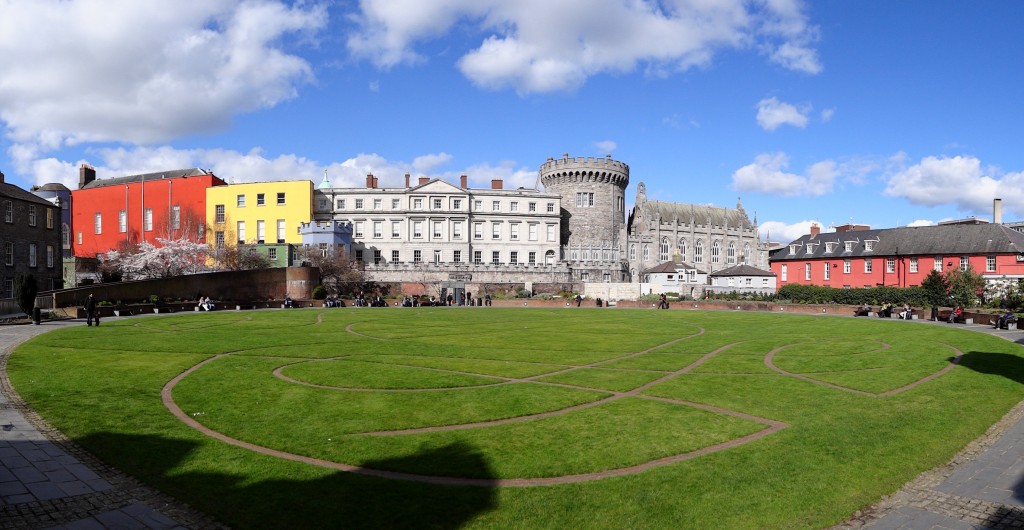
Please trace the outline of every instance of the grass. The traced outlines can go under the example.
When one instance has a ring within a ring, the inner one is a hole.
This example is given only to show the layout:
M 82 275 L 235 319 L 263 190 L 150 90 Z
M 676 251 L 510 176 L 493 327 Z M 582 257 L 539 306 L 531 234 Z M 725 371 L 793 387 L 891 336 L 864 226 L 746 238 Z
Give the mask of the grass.
M 111 320 L 99 328 L 72 327 L 40 336 L 17 348 L 7 367 L 16 390 L 51 423 L 94 454 L 237 528 L 321 527 L 638 528 L 819 528 L 836 524 L 924 471 L 944 463 L 1021 399 L 1024 362 L 1018 345 L 975 332 L 911 323 L 819 316 L 686 311 L 427 308 L 388 310 L 345 308 L 210 314 Z M 243 441 L 334 462 L 423 475 L 482 479 L 488 487 L 447 486 L 361 476 L 259 454 L 206 437 L 177 420 L 161 403 L 160 389 L 185 369 L 222 354 L 185 378 L 172 390 L 176 405 L 205 426 Z M 555 478 L 624 469 L 765 432 L 767 425 L 750 417 L 786 423 L 786 427 L 751 442 L 621 476 L 546 486 L 502 487 L 495 480 Z M 942 376 L 890 397 L 869 396 L 902 387 L 944 368 L 957 351 L 965 353 L 961 365 Z M 770 353 L 775 367 L 810 380 L 779 373 L 765 363 Z

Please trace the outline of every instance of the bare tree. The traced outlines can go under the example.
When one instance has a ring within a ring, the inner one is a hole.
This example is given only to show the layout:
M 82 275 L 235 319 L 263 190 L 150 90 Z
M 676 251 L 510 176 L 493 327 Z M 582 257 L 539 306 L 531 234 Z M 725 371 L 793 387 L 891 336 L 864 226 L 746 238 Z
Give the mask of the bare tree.
M 362 263 L 352 259 L 342 248 L 328 246 L 327 248 L 307 247 L 302 250 L 302 260 L 319 269 L 322 283 L 330 292 L 341 295 L 352 295 L 372 290 L 372 285 L 367 280 L 366 274 Z

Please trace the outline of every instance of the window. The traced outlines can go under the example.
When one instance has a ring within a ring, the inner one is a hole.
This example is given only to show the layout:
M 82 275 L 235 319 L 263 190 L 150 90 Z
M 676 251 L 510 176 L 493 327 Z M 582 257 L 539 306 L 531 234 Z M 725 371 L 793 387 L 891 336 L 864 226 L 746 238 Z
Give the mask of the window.
M 481 264 L 482 262 L 482 251 L 473 251 L 473 263 L 476 264 Z
M 52 269 L 54 266 L 54 248 L 51 244 L 46 246 L 46 251 L 47 267 Z
M 895 271 L 895 258 L 891 257 L 890 257 L 886 259 L 886 273 L 894 273 Z
M 398 250 L 392 250 L 391 255 L 391 262 L 394 263 L 399 263 L 400 261 L 400 251 Z
M 391 204 L 391 208 L 394 210 L 400 209 L 400 199 L 392 199 Z
M 528 212 L 535 212 L 537 211 L 536 206 L 536 202 L 529 202 L 528 205 Z
M 245 221 L 237 221 L 237 227 L 236 231 L 238 243 L 241 244 L 245 242 L 246 238 L 246 226 Z
M 500 252 L 498 251 L 492 251 L 492 261 L 491 259 L 492 264 L 496 265 L 500 264 Z
M 257 206 L 264 206 L 265 204 L 265 194 L 263 193 L 258 193 L 257 196 Z
M 238 194 L 236 198 L 237 203 L 237 207 L 245 207 L 246 203 L 246 199 L 244 194 Z
M 703 263 L 703 242 L 700 238 L 695 242 L 694 249 L 694 263 Z
M 420 263 L 422 260 L 421 251 L 419 250 L 414 250 L 413 261 L 415 263 Z
M 452 208 L 456 210 L 461 209 L 461 199 L 452 199 Z
M 832 253 L 836 247 L 836 243 L 834 242 L 827 242 L 825 245 L 825 252 L 828 253 Z
M 462 221 L 455 221 L 452 225 L 452 240 L 462 240 Z
M 378 249 L 375 249 L 374 252 L 373 262 L 376 266 L 376 264 L 380 264 L 383 260 L 382 253 L 382 251 Z
M 823 279 L 827 281 L 828 280 L 830 280 L 830 264 L 826 262 L 825 264 L 824 262 L 823 273 Z
M 519 264 L 518 263 L 518 252 L 516 251 L 511 251 L 510 254 L 510 264 L 515 265 Z
M 510 211 L 513 212 L 517 212 L 518 210 L 518 201 L 511 201 L 510 204 Z
M 483 240 L 483 231 L 484 223 L 474 223 L 474 240 Z
M 555 204 L 551 202 L 548 202 L 546 208 L 547 213 L 554 213 L 555 211 Z
M 844 248 L 846 252 L 852 252 L 854 243 L 856 242 L 852 241 L 845 241 L 844 244 Z
M 744 244 L 743 253 L 741 257 L 742 259 L 742 263 L 747 264 L 749 261 L 751 255 L 750 246 L 749 244 Z
M 53 212 L 55 211 L 51 208 L 46 208 L 46 229 L 52 229 L 54 224 L 54 217 Z
M 720 244 L 717 240 L 712 243 L 711 254 L 711 263 L 719 263 L 720 259 Z
M 94 218 L 94 234 L 102 234 L 102 217 L 100 212 L 96 212 Z
M 13 223 L 13 201 L 7 200 L 4 207 L 5 222 L 9 223 Z
M 995 272 L 996 268 L 996 256 L 986 256 L 986 272 Z
M 510 223 L 510 240 L 519 240 L 519 231 L 520 223 Z
M 646 262 L 650 260 L 650 251 L 649 246 L 645 244 L 642 248 L 642 258 L 644 262 Z
M 594 207 L 594 192 L 576 192 L 576 207 Z
M 33 227 L 37 225 L 36 206 L 34 205 L 28 205 L 28 224 Z
M 528 226 L 528 241 L 537 241 L 538 235 L 538 223 L 530 223 Z
M 459 263 L 462 261 L 461 258 L 461 251 L 459 250 L 454 250 L 453 253 L 453 262 L 455 263 Z
M 359 249 L 361 250 L 355 250 L 355 260 L 360 263 L 363 262 L 363 250 Z M 322 244 L 325 245 L 327 244 Z
M 70 248 L 71 244 L 70 239 L 70 231 L 69 227 L 66 223 L 62 223 L 61 229 L 62 247 L 66 249 Z
M 277 219 L 277 243 L 284 243 L 286 238 L 286 221 L 282 219 Z
M 442 199 L 440 198 L 433 198 L 432 201 L 434 210 L 441 210 L 442 208 Z
M 440 239 L 442 236 L 442 221 L 432 221 L 432 237 L 435 239 Z
M 933 270 L 940 272 L 942 272 L 942 259 L 944 259 L 940 256 L 936 256 L 934 259 Z
M 258 243 L 262 244 L 266 241 L 265 230 L 265 220 L 257 220 L 257 239 Z
M 664 262 L 668 261 L 669 249 L 669 240 L 667 237 L 663 237 L 659 246 L 659 261 Z
M 442 251 L 440 250 L 434 250 L 433 255 L 433 262 L 434 264 L 438 264 L 442 263 Z
M 474 201 L 474 205 L 473 207 L 474 211 L 480 211 L 483 209 L 481 200 L 476 200 Z
M 381 210 L 382 208 L 382 199 L 376 198 L 378 199 L 373 199 L 373 209 L 376 210 Z
M 277 258 L 277 248 L 275 247 L 269 247 L 267 256 L 270 261 L 272 261 L 276 262 Z
M 583 272 L 581 272 L 581 281 L 584 282 L 588 282 L 589 280 L 589 273 L 585 271 Z
M 353 237 L 359 238 L 363 238 L 364 225 L 364 221 L 356 221 L 354 224 L 354 233 Z
M 77 231 L 77 236 L 76 241 L 78 245 L 81 245 L 82 243 L 82 233 L 80 230 L 78 233 Z
M 14 279 L 4 279 L 4 285 L 3 296 L 6 298 L 13 298 L 14 283 Z
M 500 222 L 492 222 L 492 239 L 500 239 L 500 226 L 501 226 Z
M 413 209 L 418 210 L 422 210 L 423 208 L 423 199 L 421 198 L 414 198 L 413 201 Z
M 396 239 L 401 237 L 400 234 L 401 221 L 391 221 L 391 237 Z
M 969 267 L 969 260 L 967 256 L 961 256 L 959 260 L 959 267 L 961 271 L 967 271 Z
M 873 272 L 873 260 L 871 259 L 865 259 L 864 262 L 864 273 L 868 274 Z
M 373 221 L 373 237 L 378 239 L 383 237 L 383 221 Z
M 9 241 L 4 243 L 5 265 L 10 266 L 14 266 L 14 248 L 12 242 Z
M 500 201 L 492 201 L 492 211 L 496 212 L 500 211 Z
M 629 260 L 632 261 L 636 259 L 636 246 L 637 245 L 633 244 L 629 246 L 628 256 L 629 254 Z
M 729 242 L 727 249 L 727 264 L 732 265 L 736 264 L 736 251 L 734 242 Z
M 180 223 L 181 219 L 180 212 L 180 205 L 173 205 L 171 211 L 171 227 L 174 231 L 180 229 Z
M 910 260 L 909 268 L 911 273 L 917 273 L 919 272 L 919 268 L 918 259 L 917 257 L 911 257 Z
M 127 214 L 125 210 L 120 210 L 118 216 L 118 224 L 120 233 L 127 233 Z
M 363 199 L 355 199 L 355 209 L 362 209 L 363 207 Z
M 788 281 L 788 264 L 783 264 L 781 265 L 780 274 L 781 278 L 780 278 L 782 282 Z
M 277 205 L 285 205 L 286 203 L 286 195 L 284 192 L 280 192 L 276 194 L 276 201 Z
M 28 248 L 29 250 L 29 267 L 37 267 L 37 243 L 30 243 Z
M 144 228 L 143 226 L 144 231 L 153 231 L 153 212 L 152 208 L 145 208 L 144 211 Z
M 804 267 L 805 271 L 805 281 L 810 281 L 811 279 L 811 263 L 807 262 Z
M 346 200 L 344 199 L 337 199 L 336 202 L 336 209 L 342 210 L 341 209 L 346 209 Z
M 556 224 L 546 224 L 546 235 L 547 241 L 552 242 L 556 241 Z
M 413 238 L 423 238 L 423 221 L 413 221 Z
M 220 204 L 215 206 L 215 223 L 225 223 L 225 205 Z
M 847 259 L 848 260 L 844 260 L 844 274 L 850 274 L 852 270 L 852 264 L 851 260 Z

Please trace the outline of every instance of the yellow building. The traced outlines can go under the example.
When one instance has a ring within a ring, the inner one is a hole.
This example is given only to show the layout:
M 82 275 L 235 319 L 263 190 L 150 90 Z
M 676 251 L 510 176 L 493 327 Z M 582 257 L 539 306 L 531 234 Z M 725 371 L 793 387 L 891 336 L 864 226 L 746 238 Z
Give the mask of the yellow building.
M 208 240 L 216 250 L 241 244 L 286 244 L 301 245 L 302 239 L 298 231 L 300 223 L 308 223 L 312 220 L 313 193 L 314 185 L 311 181 L 280 181 L 234 184 L 206 188 Z

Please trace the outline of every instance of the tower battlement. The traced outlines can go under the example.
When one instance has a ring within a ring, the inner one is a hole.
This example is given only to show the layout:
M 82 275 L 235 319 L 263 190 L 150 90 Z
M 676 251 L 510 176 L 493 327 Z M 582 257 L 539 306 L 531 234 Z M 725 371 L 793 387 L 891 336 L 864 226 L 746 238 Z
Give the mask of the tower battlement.
M 622 162 L 613 160 L 610 155 L 603 157 L 569 157 L 567 153 L 560 159 L 550 158 L 540 167 L 540 178 L 546 188 L 563 184 L 589 182 L 611 184 L 621 189 L 625 189 L 629 181 L 629 166 Z

